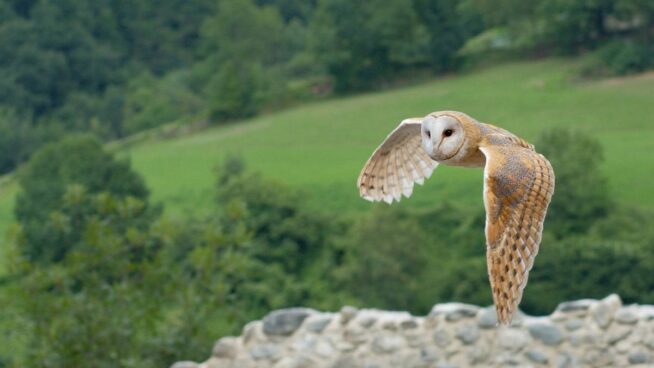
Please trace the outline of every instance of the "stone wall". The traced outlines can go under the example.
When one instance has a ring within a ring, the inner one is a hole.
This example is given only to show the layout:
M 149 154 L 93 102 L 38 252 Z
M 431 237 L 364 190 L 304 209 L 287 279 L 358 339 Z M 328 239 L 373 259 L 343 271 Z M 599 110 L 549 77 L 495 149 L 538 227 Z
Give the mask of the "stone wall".
M 173 368 L 253 368 L 257 367 L 292 368 L 335 368 L 436 367 L 443 368 L 476 366 L 481 367 L 654 367 L 654 306 L 624 305 L 618 296 L 612 295 L 602 300 L 584 300 L 562 303 L 551 316 L 533 317 L 518 313 L 511 327 L 496 327 L 495 309 L 456 303 L 440 304 L 435 306 L 427 317 L 416 317 L 404 312 L 392 312 L 345 307 L 338 313 L 324 313 L 302 308 L 285 309 L 270 313 L 261 321 L 253 321 L 245 326 L 241 336 L 220 338 L 213 348 L 212 355 L 205 363 L 180 362 L 173 364 Z

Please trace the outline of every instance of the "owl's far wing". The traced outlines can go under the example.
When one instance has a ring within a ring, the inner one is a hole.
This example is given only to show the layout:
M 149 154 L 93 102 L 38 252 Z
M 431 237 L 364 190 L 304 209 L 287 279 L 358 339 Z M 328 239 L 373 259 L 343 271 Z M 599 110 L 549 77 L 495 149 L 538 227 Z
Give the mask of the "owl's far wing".
M 412 193 L 414 183 L 423 184 L 425 178 L 429 178 L 438 163 L 430 158 L 422 147 L 421 138 L 421 118 L 403 120 L 398 127 L 390 133 L 383 143 L 375 150 L 364 166 L 359 176 L 357 183 L 361 197 L 371 201 L 384 201 L 390 204 L 395 200 L 400 201 L 402 195 L 409 197 Z
M 504 145 L 489 145 L 479 147 L 486 157 L 484 173 L 484 202 L 486 210 L 486 222 L 487 256 L 488 271 L 499 323 L 505 325 L 511 322 L 512 316 L 521 300 L 524 288 L 527 284 L 528 276 L 539 249 L 545 216 L 554 190 L 554 172 L 546 158 L 529 148 L 510 144 Z

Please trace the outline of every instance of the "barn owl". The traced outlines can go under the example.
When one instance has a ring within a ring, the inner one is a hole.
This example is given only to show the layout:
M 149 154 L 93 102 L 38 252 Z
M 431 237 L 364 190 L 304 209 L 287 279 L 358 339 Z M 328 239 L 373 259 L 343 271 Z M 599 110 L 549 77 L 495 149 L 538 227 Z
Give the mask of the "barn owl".
M 423 118 L 405 119 L 374 152 L 362 169 L 357 184 L 362 198 L 372 201 L 384 201 L 389 203 L 411 195 L 415 183 L 422 184 L 439 164 L 468 167 L 484 167 L 484 180 L 483 199 L 486 212 L 485 233 L 486 237 L 488 273 L 499 324 L 508 325 L 520 301 L 539 247 L 545 215 L 554 190 L 554 172 L 547 159 L 535 151 L 534 146 L 506 130 L 477 121 L 464 113 L 453 111 L 442 111 L 432 113 Z

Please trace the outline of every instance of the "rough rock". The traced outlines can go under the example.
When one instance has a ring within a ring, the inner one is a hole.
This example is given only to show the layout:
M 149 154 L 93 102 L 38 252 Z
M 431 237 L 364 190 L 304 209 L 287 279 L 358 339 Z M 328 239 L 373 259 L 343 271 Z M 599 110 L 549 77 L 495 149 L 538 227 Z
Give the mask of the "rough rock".
M 378 336 L 373 340 L 372 345 L 372 351 L 376 353 L 381 354 L 391 353 L 395 351 L 400 349 L 404 344 L 404 340 L 398 336 Z
M 169 368 L 197 368 L 200 366 L 196 363 L 191 361 L 180 361 L 175 363 Z
M 451 340 L 449 333 L 444 329 L 437 329 L 433 334 L 433 339 L 436 345 L 442 348 L 444 348 L 450 344 Z
M 475 325 L 471 324 L 464 324 L 457 329 L 456 336 L 463 343 L 467 345 L 473 344 L 479 339 L 480 335 L 480 331 Z
M 311 320 L 307 320 L 306 325 L 306 329 L 311 332 L 318 333 L 322 333 L 325 328 L 330 324 L 332 320 L 332 316 L 328 316 L 324 317 L 319 317 L 315 319 Z
M 393 312 L 345 307 L 338 312 L 325 313 L 303 308 L 284 309 L 270 313 L 261 321 L 250 322 L 243 329 L 241 336 L 221 338 L 215 343 L 209 359 L 202 363 L 176 362 L 174 368 L 421 368 L 448 367 L 556 367 L 565 368 L 588 367 L 654 367 L 654 307 L 643 305 L 622 306 L 619 296 L 612 295 L 602 300 L 584 300 L 561 303 L 550 316 L 533 317 L 518 313 L 512 326 L 497 326 L 493 307 L 481 308 L 465 304 L 451 303 L 435 306 L 428 316 L 413 316 L 405 312 Z
M 617 311 L 622 305 L 620 298 L 617 295 L 613 294 L 595 304 L 589 309 L 595 321 L 601 329 L 606 329 L 613 320 L 614 315 Z
M 498 322 L 497 317 L 496 311 L 494 307 L 483 308 L 479 313 L 478 320 L 478 326 L 485 329 L 492 328 L 496 327 Z
M 498 333 L 497 337 L 499 346 L 504 349 L 512 352 L 516 352 L 521 350 L 528 344 L 530 339 L 526 331 L 515 329 L 502 328 Z
M 238 346 L 236 338 L 232 337 L 224 337 L 217 341 L 214 346 L 212 350 L 212 355 L 215 357 L 231 359 L 235 358 L 237 354 Z
M 581 300 L 565 302 L 561 303 L 557 306 L 556 311 L 563 312 L 585 312 L 597 302 L 596 300 L 588 299 L 583 299 Z
M 528 350 L 525 354 L 530 361 L 540 364 L 547 364 L 549 360 L 547 355 L 541 351 L 534 349 L 530 349 L 532 350 Z
M 636 311 L 634 307 L 630 307 L 626 308 L 622 308 L 615 314 L 615 318 L 616 322 L 623 324 L 635 324 L 638 320 L 638 316 Z
M 480 309 L 480 307 L 473 305 L 461 303 L 447 303 L 443 304 L 440 304 L 433 307 L 430 313 L 431 316 L 445 315 L 445 319 L 450 322 L 457 321 L 463 318 L 468 318 L 475 317 Z
M 650 356 L 647 352 L 641 351 L 637 351 L 630 353 L 628 357 L 628 360 L 630 364 L 645 364 L 650 362 Z
M 346 324 L 351 320 L 355 318 L 359 310 L 355 308 L 350 306 L 345 306 L 340 310 L 341 322 L 342 324 Z
M 279 347 L 275 345 L 271 344 L 265 344 L 259 345 L 253 347 L 249 352 L 250 356 L 255 360 L 275 360 L 280 357 L 281 352 Z
M 297 329 L 308 316 L 314 312 L 313 310 L 305 308 L 292 308 L 288 309 L 284 309 L 272 312 L 263 319 L 263 330 L 266 335 L 290 335 Z
M 584 321 L 580 319 L 576 318 L 574 318 L 565 322 L 565 329 L 569 331 L 573 331 L 577 330 L 583 326 L 584 325 Z
M 558 327 L 550 323 L 543 323 L 540 322 L 536 323 L 532 323 L 527 326 L 528 330 L 532 336 L 536 339 L 541 340 L 544 344 L 549 345 L 557 345 L 561 342 L 563 338 L 561 332 Z

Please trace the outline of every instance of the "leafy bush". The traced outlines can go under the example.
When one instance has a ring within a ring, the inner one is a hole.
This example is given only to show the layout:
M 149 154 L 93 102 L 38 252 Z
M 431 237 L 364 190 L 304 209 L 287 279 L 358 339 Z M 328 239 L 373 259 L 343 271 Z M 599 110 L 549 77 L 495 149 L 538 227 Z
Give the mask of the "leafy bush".
M 590 58 L 582 68 L 581 74 L 587 76 L 623 75 L 637 73 L 654 67 L 654 47 L 651 43 L 628 40 L 615 40 L 603 46 L 593 53 Z
M 245 64 L 233 62 L 227 62 L 220 67 L 219 72 L 211 81 L 208 87 L 210 116 L 213 121 L 220 122 L 253 116 L 260 111 L 263 105 L 269 97 L 268 90 L 270 85 L 262 68 L 256 64 Z
M 122 115 L 121 134 L 128 135 L 175 121 L 181 118 L 195 116 L 204 108 L 204 101 L 194 94 L 187 85 L 184 73 L 171 73 L 162 79 L 156 79 L 150 74 L 146 73 L 134 79 L 128 84 L 122 108 Z
M 545 239 L 530 277 L 530 282 L 526 290 L 521 308 L 534 314 L 542 314 L 551 313 L 554 307 L 561 301 L 583 298 L 601 298 L 611 293 L 618 293 L 626 303 L 654 303 L 654 282 L 651 278 L 642 276 L 654 273 L 654 242 L 644 246 L 636 242 L 616 241 L 610 238 L 595 238 L 590 236 L 578 237 L 571 236 L 557 241 Z
M 554 129 L 543 132 L 536 142 L 536 147 L 552 164 L 556 178 L 555 192 L 548 210 L 546 221 L 546 227 L 560 238 L 575 234 L 585 233 L 594 222 L 605 217 L 612 207 L 606 177 L 601 173 L 600 166 L 603 160 L 603 153 L 602 148 L 596 140 L 579 132 L 563 129 Z
M 115 160 L 113 156 L 104 151 L 100 142 L 89 136 L 71 136 L 59 142 L 46 145 L 35 154 L 19 177 L 21 191 L 16 200 L 15 215 L 22 228 L 23 240 L 21 251 L 31 260 L 46 262 L 60 261 L 74 244 L 82 238 L 87 220 L 93 213 L 100 213 L 106 209 L 101 200 L 89 200 L 86 193 L 96 194 L 105 192 L 123 198 L 133 197 L 125 211 L 134 210 L 138 213 L 147 206 L 146 202 L 148 193 L 142 178 L 132 171 L 128 162 Z

